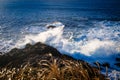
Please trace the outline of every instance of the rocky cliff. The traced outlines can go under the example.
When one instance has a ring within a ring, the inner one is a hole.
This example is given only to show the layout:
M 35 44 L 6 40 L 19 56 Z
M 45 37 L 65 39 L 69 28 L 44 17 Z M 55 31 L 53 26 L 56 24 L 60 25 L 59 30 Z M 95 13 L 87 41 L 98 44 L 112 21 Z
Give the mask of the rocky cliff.
M 24 49 L 19 49 L 15 48 L 10 51 L 11 52 L 5 53 L 6 54 L 0 56 L 0 64 L 1 70 L 0 75 L 0 79 L 4 80 L 8 79 L 21 80 L 54 80 L 52 79 L 57 80 L 104 80 L 104 76 L 100 73 L 99 69 L 92 67 L 86 62 L 81 60 L 77 60 L 69 56 L 62 54 L 56 49 L 52 47 L 39 42 L 34 45 L 29 44 L 28 43 Z

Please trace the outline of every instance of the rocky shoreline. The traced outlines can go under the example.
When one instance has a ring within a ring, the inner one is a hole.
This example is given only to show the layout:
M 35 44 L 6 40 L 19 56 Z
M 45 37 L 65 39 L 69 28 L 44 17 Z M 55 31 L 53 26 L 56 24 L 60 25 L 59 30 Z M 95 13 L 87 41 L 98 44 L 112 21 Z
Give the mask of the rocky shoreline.
M 10 51 L 11 52 L 5 53 L 6 54 L 0 56 L 0 68 L 1 70 L 0 75 L 0 79 L 5 80 L 11 78 L 9 79 L 19 80 L 17 79 L 24 80 L 54 80 L 52 79 L 59 80 L 104 80 L 105 78 L 105 76 L 101 74 L 99 69 L 94 67 L 93 67 L 86 62 L 81 60 L 77 60 L 67 55 L 63 54 L 62 54 L 56 49 L 52 47 L 42 43 L 39 42 L 34 45 L 29 44 L 28 43 L 24 49 L 19 49 L 15 48 Z M 7 74 L 8 73 L 10 74 Z

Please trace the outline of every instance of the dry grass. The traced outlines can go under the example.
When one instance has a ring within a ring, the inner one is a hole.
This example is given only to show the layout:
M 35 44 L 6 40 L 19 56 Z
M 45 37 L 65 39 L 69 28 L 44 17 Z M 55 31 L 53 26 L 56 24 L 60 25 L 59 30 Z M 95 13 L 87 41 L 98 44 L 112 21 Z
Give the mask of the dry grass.
M 29 63 L 25 65 L 20 67 L 21 68 L 11 68 L 5 67 L 7 68 L 1 68 L 0 71 L 0 80 L 103 80 L 105 79 L 100 79 L 97 75 L 97 74 L 101 75 L 95 71 L 90 67 L 87 63 L 78 61 L 64 60 L 60 60 L 56 59 L 50 54 L 49 56 L 51 57 L 50 60 L 40 60 L 38 63 L 39 66 L 38 67 L 34 67 L 29 64 Z

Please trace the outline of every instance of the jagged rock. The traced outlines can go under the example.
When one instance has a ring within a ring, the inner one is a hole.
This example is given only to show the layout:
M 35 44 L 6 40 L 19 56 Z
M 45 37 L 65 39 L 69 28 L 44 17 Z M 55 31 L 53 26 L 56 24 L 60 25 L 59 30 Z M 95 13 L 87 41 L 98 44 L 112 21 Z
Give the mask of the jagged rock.
M 50 28 L 55 28 L 57 26 L 50 25 L 46 27 L 49 29 Z
M 14 67 L 17 66 L 18 67 L 23 64 L 29 61 L 32 61 L 29 63 L 34 63 L 36 59 L 41 59 L 46 57 L 46 54 L 47 56 L 50 52 L 52 55 L 53 56 L 55 56 L 53 57 L 64 59 L 65 58 L 70 59 L 74 59 L 72 57 L 65 55 L 60 54 L 60 52 L 56 49 L 52 47 L 39 42 L 34 45 L 28 44 L 27 44 L 25 48 L 23 49 L 19 49 L 15 48 L 10 51 L 11 52 L 5 53 L 5 54 L 0 56 L 0 67 L 2 67 L 3 65 L 3 67 L 9 64 L 10 66 L 10 62 Z M 14 64 L 16 65 L 13 65 Z
M 100 74 L 97 68 L 94 68 L 90 66 L 87 62 L 81 60 L 77 60 L 69 56 L 62 54 L 56 49 L 52 47 L 39 42 L 34 45 L 28 44 L 27 44 L 24 49 L 19 49 L 15 48 L 10 51 L 11 52 L 5 53 L 6 54 L 0 56 L 0 67 L 2 68 L 6 67 L 11 68 L 21 68 L 19 67 L 24 66 L 28 64 L 29 62 L 30 66 L 38 68 L 36 67 L 43 67 L 39 65 L 42 60 L 45 60 L 47 62 L 47 61 L 51 63 L 49 63 L 47 64 L 53 63 L 51 64 L 55 64 L 52 62 L 57 61 L 58 68 L 63 68 L 61 67 L 65 68 L 68 63 L 70 67 L 71 66 L 73 67 L 77 66 L 77 63 L 80 63 L 78 64 L 82 66 L 80 67 L 84 67 L 80 69 L 83 69 L 83 73 L 85 71 L 89 72 L 85 75 L 89 74 L 88 75 L 92 77 L 90 78 L 96 77 L 96 76 L 100 78 L 104 78 L 104 76 Z

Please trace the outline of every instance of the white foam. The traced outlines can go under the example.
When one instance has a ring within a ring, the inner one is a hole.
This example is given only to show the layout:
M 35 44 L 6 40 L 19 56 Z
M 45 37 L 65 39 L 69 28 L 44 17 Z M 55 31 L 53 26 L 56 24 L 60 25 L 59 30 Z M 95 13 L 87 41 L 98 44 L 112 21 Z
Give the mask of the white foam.
M 64 25 L 60 22 L 55 22 L 53 23 L 49 23 L 44 27 L 36 26 L 35 28 L 32 24 L 32 26 L 28 26 L 28 27 L 24 29 L 31 34 L 24 34 L 24 37 L 21 39 L 16 42 L 18 43 L 14 43 L 14 40 L 5 41 L 3 40 L 1 41 L 4 46 L 0 47 L 1 51 L 2 51 L 3 48 L 3 51 L 8 51 L 13 48 L 15 47 L 20 48 L 24 48 L 27 43 L 36 44 L 34 43 L 41 42 L 50 45 L 58 49 L 61 53 L 64 52 L 71 54 L 73 54 L 77 53 L 82 54 L 86 56 L 92 56 L 94 55 L 96 57 L 105 57 L 108 55 L 112 55 L 114 53 L 119 53 L 120 51 L 120 44 L 119 42 L 120 38 L 119 36 L 120 32 L 115 30 L 110 27 L 106 27 L 103 23 L 95 24 L 96 26 L 100 26 L 102 27 L 89 28 L 88 30 L 84 30 L 82 33 L 82 30 L 76 29 L 76 31 L 72 30 L 71 32 L 67 32 L 66 30 L 66 35 L 70 36 L 66 38 L 65 38 L 63 34 L 64 30 Z M 47 29 L 48 28 L 46 27 L 52 25 L 57 27 L 53 28 Z M 74 35 L 74 33 L 79 33 L 76 35 Z M 79 32 L 79 31 L 81 31 L 80 35 Z M 102 55 L 106 55 L 106 56 L 102 56 Z M 36 32 L 37 29 L 37 34 Z M 118 25 L 117 27 L 119 27 Z M 77 39 L 79 40 L 76 40 Z M 6 50 L 5 49 L 6 47 Z
M 120 32 L 115 30 L 116 29 L 112 29 L 112 27 L 107 27 L 102 23 L 96 24 L 94 25 L 99 26 L 101 27 L 89 28 L 88 30 L 84 30 L 82 33 L 82 30 L 78 29 L 75 30 L 77 31 L 71 30 L 71 32 L 70 32 L 66 30 L 66 35 L 63 35 L 64 31 L 64 27 L 66 27 L 60 22 L 52 22 L 54 23 L 49 23 L 45 26 L 41 27 L 42 26 L 36 26 L 32 25 L 25 28 L 26 31 L 30 33 L 31 34 L 24 34 L 24 38 L 23 36 L 22 39 L 18 40 L 16 44 L 14 41 L 15 40 L 4 41 L 6 40 L 1 40 L 3 46 L 0 47 L 1 51 L 5 52 L 10 50 L 11 49 L 15 47 L 20 48 L 24 48 L 27 43 L 36 44 L 34 43 L 41 42 L 50 45 L 58 49 L 61 53 L 64 52 L 71 54 L 73 54 L 77 53 L 82 54 L 86 56 L 90 56 L 101 57 L 99 56 L 103 57 L 102 55 L 107 55 L 105 57 L 114 53 L 119 53 L 120 51 L 120 44 L 119 42 L 120 38 L 119 36 Z M 53 28 L 47 29 L 48 28 L 46 27 L 52 25 L 57 27 Z M 68 35 L 68 37 L 67 38 L 63 37 L 65 36 Z M 77 35 L 74 35 L 74 33 L 77 33 Z M 80 33 L 79 35 L 79 31 L 81 31 Z M 74 39 L 78 39 L 77 41 Z M 37 34 L 36 32 L 37 29 Z M 117 27 L 119 27 L 118 25 Z
M 95 53 L 96 51 L 97 50 L 101 48 L 105 49 L 106 51 L 107 49 L 106 54 L 109 52 L 110 47 L 116 46 L 114 45 L 116 44 L 112 41 L 107 40 L 105 41 L 101 41 L 98 39 L 92 39 L 94 40 L 87 41 L 86 44 L 82 45 L 81 47 L 81 51 L 80 52 L 88 56 L 89 56 Z M 101 50 L 101 52 L 102 52 L 102 51 Z
M 120 71 L 113 70 L 111 73 L 110 72 L 108 76 L 112 79 L 110 80 L 119 80 L 120 78 Z
M 39 33 L 40 34 L 32 35 L 26 35 L 24 39 L 23 37 L 23 39 L 18 41 L 18 42 L 15 46 L 15 47 L 22 48 L 26 45 L 25 44 L 29 43 L 34 44 L 37 42 L 47 43 L 50 44 L 52 42 L 57 43 L 55 42 L 59 41 L 62 36 L 64 25 L 63 25 L 59 22 L 58 21 L 59 26 L 57 26 L 55 22 L 54 26 L 55 24 L 56 26 L 56 28 L 50 29 L 48 29 L 44 31 Z M 61 24 L 61 25 L 60 26 L 60 24 Z
M 69 36 L 69 38 L 65 38 L 63 34 L 64 30 L 64 25 L 60 22 L 53 22 L 55 23 L 50 23 L 45 26 L 47 26 L 52 25 L 57 27 L 53 28 L 47 29 L 47 27 L 38 28 L 37 26 L 37 30 L 39 33 L 37 34 L 31 34 L 27 35 L 22 39 L 17 42 L 14 47 L 23 48 L 24 48 L 27 43 L 35 44 L 37 42 L 41 42 L 52 46 L 58 49 L 61 53 L 64 52 L 71 54 L 73 54 L 77 53 L 82 54 L 86 56 L 92 56 L 94 55 L 96 57 L 106 57 L 108 55 L 113 55 L 111 54 L 120 52 L 120 50 L 119 41 L 114 40 L 114 38 L 118 38 L 119 39 L 118 33 L 119 35 L 120 33 L 120 32 L 116 32 L 109 27 L 106 27 L 102 24 L 97 25 L 99 26 L 103 26 L 99 28 L 91 28 L 85 32 L 81 33 L 83 34 L 74 35 L 74 33 L 72 32 L 67 32 Z M 35 32 L 34 30 L 36 30 L 36 29 L 31 29 L 34 27 L 31 27 L 30 31 Z M 75 35 L 78 40 L 77 42 L 75 39 Z M 45 31 L 42 31 L 40 30 L 40 33 L 39 31 L 40 28 L 41 29 Z M 82 37 L 84 36 L 85 36 L 83 40 Z M 76 31 L 79 32 L 79 31 L 80 30 Z M 106 56 L 103 56 L 104 55 Z
M 39 27 L 38 25 L 36 29 L 36 27 L 33 26 L 25 28 L 30 34 L 24 34 L 24 36 L 23 38 L 17 41 L 17 43 L 14 43 L 14 40 L 5 41 L 4 39 L 2 40 L 0 40 L 1 44 L 0 46 L 0 50 L 4 52 L 8 51 L 15 47 L 20 48 L 24 48 L 27 43 L 36 44 L 34 43 L 41 42 L 50 45 L 56 48 L 62 53 L 68 54 L 70 55 L 74 55 L 77 53 L 77 58 L 81 58 L 80 56 L 84 57 L 82 55 L 93 58 L 96 61 L 104 62 L 108 62 L 113 65 L 112 66 L 112 67 L 116 67 L 114 65 L 115 58 L 113 55 L 116 55 L 116 53 L 120 53 L 120 33 L 118 27 L 120 27 L 120 26 L 116 26 L 118 28 L 115 28 L 115 26 L 112 27 L 105 26 L 103 23 L 95 24 L 97 26 L 94 28 L 90 28 L 86 30 L 79 30 L 81 29 L 71 30 L 70 32 L 66 30 L 66 35 L 63 35 L 64 31 L 64 27 L 66 27 L 60 22 L 53 22 L 55 23 L 50 23 L 45 26 L 46 27 Z M 47 25 L 48 26 L 50 25 L 57 26 L 54 28 L 47 29 Z M 85 59 L 86 60 L 89 62 L 93 62 L 92 61 Z M 74 33 L 77 33 L 77 35 L 74 35 Z M 67 35 L 69 37 L 64 37 Z M 110 76 L 112 74 L 111 72 Z M 24 33 L 24 29 L 23 32 Z M 37 33 L 36 32 L 37 29 Z M 79 57 L 78 55 L 79 53 Z M 100 27 L 97 27 L 98 26 Z M 112 55 L 112 58 L 111 56 Z

